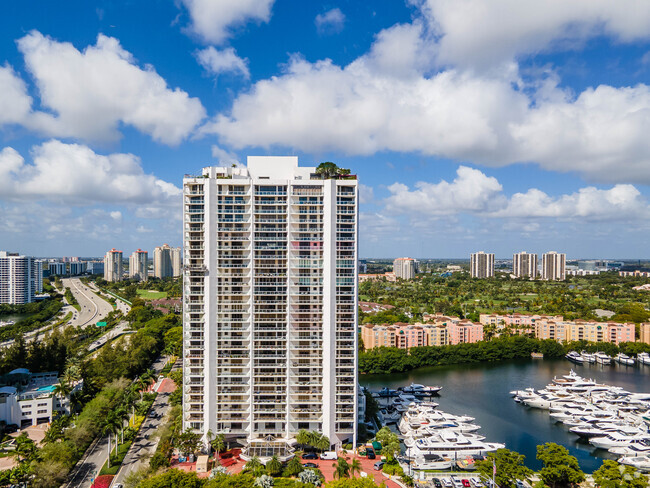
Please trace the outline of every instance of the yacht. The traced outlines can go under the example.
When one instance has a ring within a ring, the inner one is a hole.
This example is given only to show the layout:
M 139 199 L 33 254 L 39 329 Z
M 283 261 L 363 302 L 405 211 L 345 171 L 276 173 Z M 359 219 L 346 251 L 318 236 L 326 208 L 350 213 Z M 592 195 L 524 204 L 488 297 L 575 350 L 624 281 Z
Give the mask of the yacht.
M 650 365 L 650 355 L 646 352 L 642 352 L 637 355 L 637 359 L 640 364 Z
M 615 356 L 614 360 L 620 364 L 628 366 L 633 365 L 634 365 L 634 359 L 622 353 L 620 353 Z
M 644 440 L 640 440 L 642 441 L 634 442 L 628 446 L 624 447 L 614 448 L 610 449 L 610 453 L 625 456 L 629 456 L 650 455 L 650 441 Z
M 589 363 L 592 364 L 596 363 L 596 358 L 594 354 L 588 353 L 584 351 L 583 351 L 580 353 L 584 360 Z
M 634 467 L 640 471 L 645 472 L 645 473 L 650 472 L 650 456 L 643 456 L 629 457 L 625 456 L 618 459 L 619 464 L 629 465 Z
M 585 438 L 602 437 L 614 432 L 623 433 L 627 435 L 633 435 L 641 433 L 639 429 L 631 426 L 599 424 L 594 425 L 590 424 L 583 424 L 570 428 L 569 431 Z
M 476 439 L 472 439 L 463 434 L 450 431 L 446 431 L 434 436 L 415 440 L 415 444 L 411 449 L 415 449 L 415 457 L 420 458 L 427 454 L 434 454 L 441 457 L 455 459 L 463 458 L 474 455 L 487 455 L 487 453 L 496 451 L 497 449 L 504 448 L 505 444 L 495 443 L 489 443 Z
M 586 361 L 585 360 L 580 354 L 575 351 L 570 351 L 565 357 L 565 358 L 574 363 L 578 364 L 582 364 Z
M 589 440 L 590 443 L 597 448 L 607 449 L 618 447 L 625 447 L 635 442 L 643 440 L 650 440 L 650 434 L 639 432 L 633 434 L 629 434 L 617 431 L 608 433 L 606 436 L 598 437 L 594 437 Z
M 603 365 L 607 365 L 611 364 L 611 357 L 605 353 L 603 352 L 596 352 L 594 355 L 597 363 Z
M 449 458 L 442 457 L 436 454 L 422 454 L 422 455 L 414 459 L 414 468 L 421 470 L 444 470 L 451 469 L 453 463 L 453 459 Z M 449 482 L 449 488 L 453 485 Z M 447 478 L 443 478 L 442 480 L 447 480 Z
M 412 383 L 412 384 L 402 389 L 403 392 L 415 395 L 430 395 L 438 393 L 443 387 L 437 386 L 424 386 L 426 385 Z
M 16 322 L 12 320 L 8 320 L 6 321 L 0 321 L 0 327 L 4 326 L 8 326 L 16 324 L 14 323 Z

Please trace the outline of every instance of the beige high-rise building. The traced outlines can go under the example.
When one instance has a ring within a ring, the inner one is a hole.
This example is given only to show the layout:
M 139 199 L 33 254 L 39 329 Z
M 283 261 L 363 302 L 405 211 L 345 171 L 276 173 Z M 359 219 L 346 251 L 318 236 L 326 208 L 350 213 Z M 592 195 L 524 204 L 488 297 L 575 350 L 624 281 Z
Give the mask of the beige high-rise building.
M 417 261 L 412 258 L 404 257 L 406 258 L 398 258 L 394 260 L 393 267 L 393 272 L 397 278 L 404 279 L 406 280 L 415 278 L 417 271 Z
M 142 281 L 148 280 L 148 255 L 147 251 L 139 249 L 133 252 L 129 260 L 129 277 L 132 279 L 136 279 Z
M 154 269 L 154 276 L 161 279 L 174 276 L 173 259 L 172 249 L 167 243 L 162 246 L 154 248 L 154 257 L 153 261 Z
M 495 255 L 492 253 L 485 253 L 484 250 L 476 253 L 472 253 L 470 257 L 470 275 L 474 278 L 487 278 L 494 277 L 494 265 Z
M 112 282 L 118 282 L 123 280 L 123 253 L 114 248 L 107 252 L 104 259 L 104 280 Z
M 519 278 L 527 277 L 534 280 L 538 274 L 538 256 L 534 253 L 521 252 L 513 255 L 513 275 Z
M 553 251 L 543 254 L 542 261 L 542 279 L 547 280 L 566 280 L 566 254 Z
M 357 274 L 358 190 L 356 176 L 324 178 L 312 167 L 299 167 L 297 157 L 249 157 L 247 167 L 207 167 L 201 176 L 184 178 L 184 265 L 183 312 L 184 342 L 183 427 L 205 435 L 208 431 L 244 445 L 242 456 L 268 459 L 275 453 L 281 460 L 290 457 L 299 429 L 320 431 L 335 445 L 350 442 L 356 445 L 357 411 Z
M 173 277 L 177 277 L 182 275 L 182 251 L 181 247 L 171 248 L 172 273 Z

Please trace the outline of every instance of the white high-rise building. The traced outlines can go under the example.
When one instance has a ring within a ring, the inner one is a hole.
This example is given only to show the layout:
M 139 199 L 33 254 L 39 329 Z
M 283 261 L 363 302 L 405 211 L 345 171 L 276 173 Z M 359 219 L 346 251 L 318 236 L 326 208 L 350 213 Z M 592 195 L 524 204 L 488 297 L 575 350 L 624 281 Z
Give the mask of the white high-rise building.
M 181 274 L 180 265 L 180 248 L 171 248 L 167 243 L 162 246 L 156 247 L 154 250 L 154 276 L 161 279 L 175 276 L 175 271 Z M 174 259 L 178 259 L 178 271 L 174 267 Z
M 123 280 L 123 253 L 114 248 L 107 252 L 104 259 L 104 280 L 111 282 L 118 282 Z
M 538 256 L 534 253 L 521 252 L 513 255 L 513 276 L 520 278 L 527 277 L 534 280 L 538 274 Z
M 182 275 L 182 250 L 179 246 L 175 248 L 171 248 L 171 253 L 172 275 L 174 277 L 178 277 Z
M 297 157 L 249 157 L 247 167 L 207 167 L 202 176 L 184 178 L 184 311 L 184 377 L 183 427 L 205 434 L 210 430 L 244 446 L 243 456 L 267 458 L 276 453 L 282 460 L 290 456 L 297 432 L 301 429 L 320 431 L 329 438 L 332 445 L 356 441 L 357 411 L 357 274 L 358 190 L 356 176 L 323 179 L 314 167 L 299 167 Z
M 493 253 L 485 253 L 484 250 L 476 253 L 472 253 L 470 257 L 470 273 L 472 278 L 487 278 L 494 277 L 494 262 L 495 258 Z
M 394 260 L 393 267 L 393 272 L 397 278 L 405 279 L 406 280 L 415 278 L 417 271 L 417 261 L 412 258 L 407 257 L 403 258 L 398 258 Z
M 547 280 L 566 280 L 566 254 L 553 251 L 547 253 L 543 254 L 542 261 L 542 279 Z
M 35 288 L 36 293 L 39 294 L 43 293 L 43 266 L 44 260 L 35 260 L 35 277 L 36 281 Z
M 39 280 L 37 276 L 39 265 L 34 258 L 4 251 L 0 251 L 0 304 L 23 304 L 33 302 L 36 294 Z M 42 273 L 41 275 L 41 289 L 42 287 Z M 42 271 L 42 263 L 40 267 Z
M 148 280 L 148 255 L 147 251 L 139 249 L 132 253 L 129 259 L 129 277 L 132 279 L 136 279 L 140 281 L 144 281 Z

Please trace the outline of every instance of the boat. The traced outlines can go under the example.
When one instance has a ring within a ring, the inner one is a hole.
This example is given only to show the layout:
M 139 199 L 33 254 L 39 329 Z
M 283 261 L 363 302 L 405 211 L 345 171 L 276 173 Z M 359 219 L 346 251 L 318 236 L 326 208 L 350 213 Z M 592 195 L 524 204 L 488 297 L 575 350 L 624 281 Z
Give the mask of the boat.
M 424 386 L 426 385 L 412 383 L 412 384 L 406 387 L 402 388 L 402 390 L 404 393 L 416 395 L 431 395 L 436 394 L 443 388 L 439 386 Z
M 606 353 L 602 352 L 599 351 L 594 354 L 597 363 L 603 365 L 607 365 L 611 364 L 611 362 L 612 358 L 608 355 Z
M 592 364 L 596 363 L 596 359 L 595 355 L 584 351 L 583 351 L 580 353 L 586 362 Z
M 426 454 L 434 454 L 446 458 L 456 459 L 474 455 L 480 455 L 484 456 L 506 446 L 504 444 L 496 443 L 490 443 L 474 438 L 464 434 L 450 431 L 445 431 L 430 437 L 424 438 L 416 439 L 414 445 L 411 449 L 415 449 L 415 458 L 421 457 Z
M 635 362 L 634 359 L 622 353 L 620 353 L 615 356 L 615 361 L 622 365 L 631 366 L 629 365 L 634 365 Z
M 8 326 L 16 324 L 14 320 L 8 320 L 6 321 L 0 321 L 0 327 L 4 326 Z
M 640 471 L 645 473 L 650 472 L 650 456 L 643 456 L 629 457 L 625 456 L 618 459 L 619 464 L 629 465 L 634 467 Z
M 585 359 L 578 353 L 575 351 L 571 351 L 564 357 L 567 359 L 572 362 L 576 364 L 581 364 L 585 363 Z
M 641 364 L 650 365 L 650 354 L 646 352 L 642 352 L 637 354 L 637 361 Z
M 476 467 L 475 463 L 476 459 L 473 457 L 466 457 L 468 458 L 461 459 L 457 461 L 456 462 L 456 467 L 461 470 L 464 471 L 472 471 L 476 469 Z
M 391 389 L 387 388 L 389 387 L 384 387 L 378 392 L 378 396 L 381 397 L 389 397 L 398 396 L 398 394 L 397 390 Z
M 599 437 L 594 437 L 589 440 L 590 443 L 597 448 L 607 449 L 618 447 L 626 447 L 637 441 L 646 440 L 650 440 L 650 435 L 646 432 L 641 432 L 640 430 L 636 433 L 630 434 L 618 431 L 609 433 L 605 436 Z

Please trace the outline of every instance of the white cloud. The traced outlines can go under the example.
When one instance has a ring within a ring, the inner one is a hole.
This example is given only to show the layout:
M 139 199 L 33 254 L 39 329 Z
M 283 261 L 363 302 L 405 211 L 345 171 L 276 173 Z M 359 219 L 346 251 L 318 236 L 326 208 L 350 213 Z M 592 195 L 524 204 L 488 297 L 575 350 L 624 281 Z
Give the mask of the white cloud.
M 32 99 L 27 93 L 27 89 L 25 84 L 21 78 L 16 74 L 10 65 L 0 66 L 0 125 L 18 123 L 24 123 L 31 110 Z
M 339 33 L 343 28 L 346 18 L 342 11 L 338 8 L 334 8 L 317 15 L 315 19 L 315 24 L 319 33 L 323 34 Z
M 216 165 L 227 164 L 239 164 L 239 157 L 234 153 L 226 150 L 216 145 L 212 145 L 211 150 L 212 156 L 218 160 Z
M 631 0 L 621 0 L 614 2 L 607 0 L 549 0 L 542 2 L 531 0 L 494 0 L 487 2 L 483 0 L 425 0 L 421 2 L 413 0 L 421 7 L 430 23 L 439 47 L 439 63 L 446 64 L 488 68 L 510 60 L 519 55 L 532 54 L 553 49 L 572 47 L 598 36 L 608 36 L 619 42 L 646 40 L 650 37 L 650 3 Z
M 24 57 L 27 69 L 33 77 L 39 91 L 41 106 L 52 112 L 33 112 L 25 125 L 48 135 L 58 137 L 73 137 L 88 140 L 116 140 L 120 135 L 118 128 L 120 124 L 131 125 L 156 140 L 172 146 L 181 142 L 205 116 L 205 111 L 200 101 L 179 89 L 170 89 L 163 78 L 151 66 L 139 67 L 131 54 L 122 48 L 118 40 L 99 34 L 96 44 L 79 51 L 72 44 L 53 40 L 36 31 L 32 32 L 18 41 L 18 47 Z
M 414 190 L 401 183 L 395 183 L 387 188 L 392 194 L 383 201 L 385 212 L 391 215 L 418 215 L 436 219 L 441 216 L 450 216 L 464 214 L 490 218 L 519 219 L 549 219 L 589 221 L 635 220 L 650 217 L 650 207 L 637 188 L 627 184 L 618 184 L 607 190 L 590 187 L 581 188 L 575 193 L 553 196 L 533 187 L 524 193 L 516 193 L 509 198 L 504 194 L 502 186 L 495 177 L 489 177 L 479 170 L 461 166 L 457 169 L 457 176 L 451 183 L 444 180 L 436 183 L 416 182 Z
M 241 26 L 249 21 L 268 22 L 271 15 L 271 8 L 275 0 L 180 0 L 187 9 L 191 20 L 190 30 L 206 42 L 220 44 L 232 34 L 232 28 Z
M 122 213 L 119 211 L 111 211 L 110 213 L 110 217 L 114 220 L 118 221 L 122 219 Z
M 361 204 L 366 204 L 371 203 L 374 199 L 374 192 L 373 188 L 367 185 L 360 183 L 359 186 L 359 199 Z
M 251 76 L 248 69 L 248 60 L 240 58 L 232 47 L 221 50 L 217 50 L 212 46 L 196 52 L 197 59 L 203 68 L 210 74 L 217 75 L 228 73 L 238 74 L 247 79 Z
M 120 204 L 143 204 L 166 207 L 177 205 L 181 190 L 172 184 L 144 173 L 139 158 L 131 154 L 118 153 L 106 155 L 97 154 L 86 146 L 75 144 L 65 144 L 55 139 L 32 148 L 33 164 L 24 164 L 22 157 L 12 148 L 5 148 L 0 154 L 0 172 L 7 168 L 11 169 L 2 174 L 2 198 L 14 200 L 45 200 L 72 205 L 86 205 L 99 203 Z M 110 215 L 114 220 L 116 212 Z

